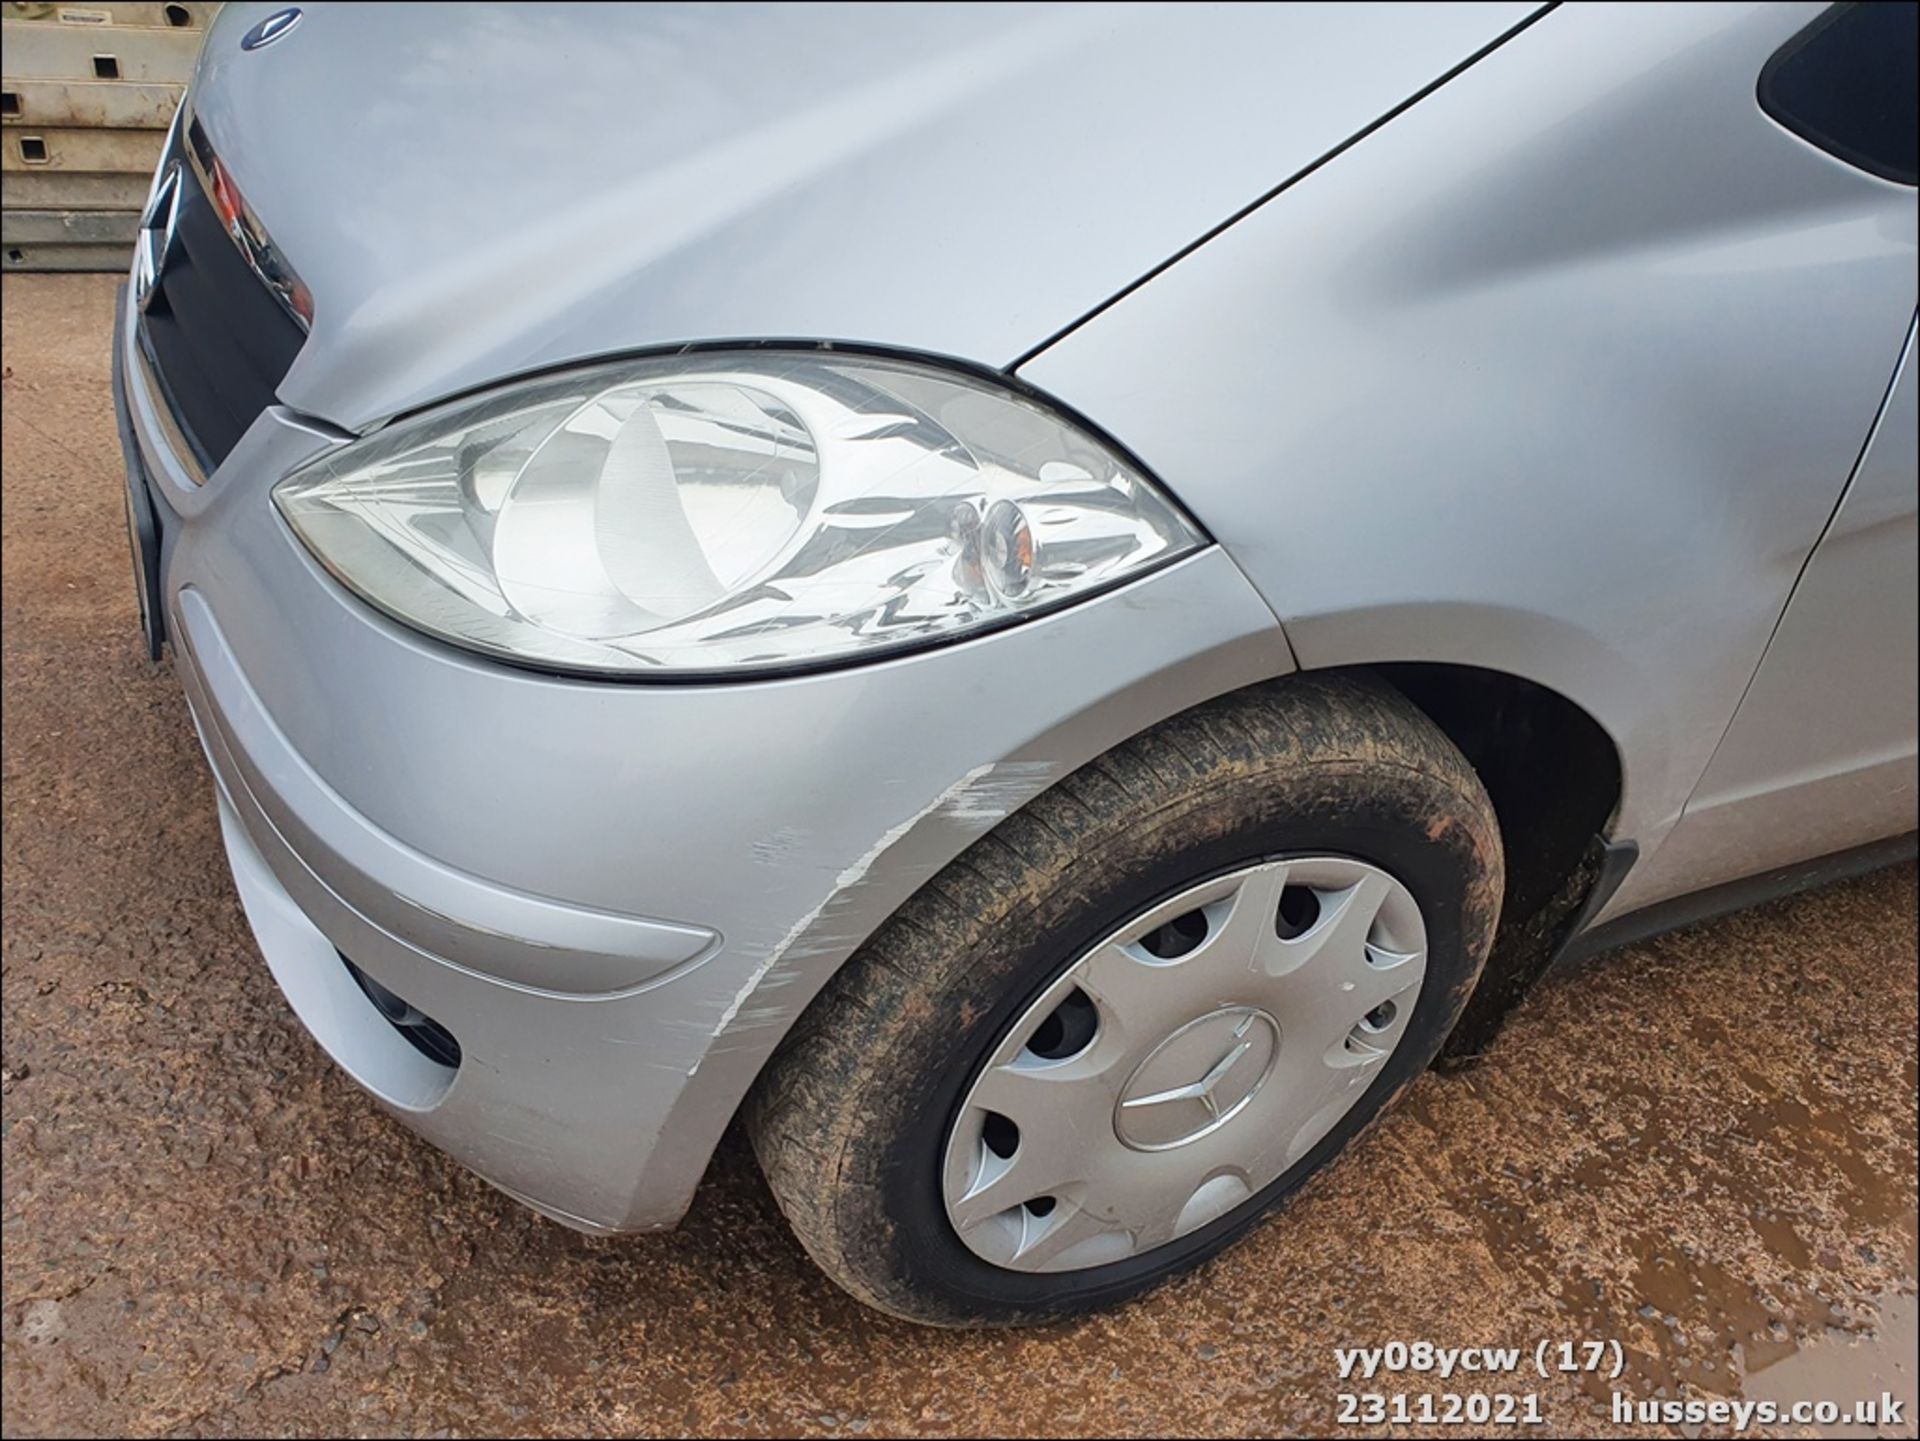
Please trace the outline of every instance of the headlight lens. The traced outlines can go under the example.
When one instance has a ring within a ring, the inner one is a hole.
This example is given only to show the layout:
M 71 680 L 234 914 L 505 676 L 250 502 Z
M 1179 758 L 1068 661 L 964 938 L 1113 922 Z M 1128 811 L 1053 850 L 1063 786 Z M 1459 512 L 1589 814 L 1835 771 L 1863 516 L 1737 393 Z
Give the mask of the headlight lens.
M 1046 609 L 1195 548 L 1204 540 L 1164 495 L 1099 442 L 1020 394 L 932 366 L 824 352 L 763 351 L 648 359 L 529 382 L 409 420 L 334 452 L 276 487 L 278 508 L 312 552 L 347 586 L 399 620 L 456 644 L 562 670 L 659 675 L 783 668 L 890 651 Z

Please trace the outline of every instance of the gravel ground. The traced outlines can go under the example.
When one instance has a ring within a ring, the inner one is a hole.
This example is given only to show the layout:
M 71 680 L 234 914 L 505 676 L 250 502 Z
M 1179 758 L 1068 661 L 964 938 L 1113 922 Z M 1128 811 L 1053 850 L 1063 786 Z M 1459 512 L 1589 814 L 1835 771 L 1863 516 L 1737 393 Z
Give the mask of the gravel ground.
M 4 1096 L 4 1428 L 9 1435 L 722 1432 L 740 1434 L 1268 1434 L 1333 1426 L 1336 1346 L 1405 1340 L 1532 1347 L 1540 1338 L 1619 1340 L 1624 1394 L 1834 1396 L 1884 1385 L 1912 1396 L 1916 1205 L 1916 871 L 1910 865 L 1661 939 L 1552 979 L 1473 1072 L 1422 1080 L 1405 1104 L 1282 1218 L 1201 1272 L 1117 1313 L 1036 1333 L 935 1334 L 861 1310 L 816 1274 L 786 1232 L 738 1137 L 728 1140 L 682 1229 L 656 1238 L 592 1241 L 536 1218 L 412 1138 L 335 1070 L 293 1020 L 254 951 L 221 856 L 210 784 L 174 680 L 141 658 L 127 567 L 106 352 L 113 288 L 105 277 L 6 277 L 4 284 Z M 1538 1392 L 1554 1434 L 1608 1429 L 1605 1383 L 1524 1376 L 1456 1381 L 1454 1390 Z M 1419 1394 L 1441 1383 L 1388 1375 L 1372 1389 Z

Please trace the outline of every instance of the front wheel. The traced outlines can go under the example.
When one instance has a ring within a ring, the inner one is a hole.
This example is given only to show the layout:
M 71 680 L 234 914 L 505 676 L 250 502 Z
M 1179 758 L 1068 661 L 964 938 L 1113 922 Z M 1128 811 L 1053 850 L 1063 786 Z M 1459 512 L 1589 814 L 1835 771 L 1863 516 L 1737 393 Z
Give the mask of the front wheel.
M 803 1244 L 831 1277 L 863 1301 L 910 1319 L 948 1325 L 1032 1323 L 1110 1304 L 1213 1256 L 1328 1164 L 1433 1058 L 1473 987 L 1497 920 L 1503 860 L 1493 811 L 1471 766 L 1426 718 L 1385 684 L 1356 678 L 1293 678 L 1234 693 L 1161 724 L 1074 773 L 995 829 L 912 898 L 821 993 L 756 1088 L 749 1126 L 768 1181 Z

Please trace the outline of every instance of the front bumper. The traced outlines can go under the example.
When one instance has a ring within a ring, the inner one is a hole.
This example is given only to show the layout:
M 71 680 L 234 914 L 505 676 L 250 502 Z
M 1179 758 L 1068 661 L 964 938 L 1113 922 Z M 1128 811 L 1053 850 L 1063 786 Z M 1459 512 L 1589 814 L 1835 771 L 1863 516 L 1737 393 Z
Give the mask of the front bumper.
M 828 976 L 928 877 L 1050 782 L 1143 728 L 1200 700 L 1292 668 L 1272 614 L 1224 554 L 1213 548 L 1103 597 L 990 637 L 820 675 L 726 685 L 609 684 L 545 677 L 488 663 L 409 633 L 333 585 L 281 523 L 269 500 L 271 483 L 345 437 L 276 407 L 260 417 L 203 487 L 174 460 L 128 325 L 115 340 L 129 461 L 161 520 L 160 597 L 184 688 L 219 789 L 222 825 L 238 889 L 268 965 L 302 1021 L 341 1066 L 426 1137 L 511 1194 L 583 1230 L 637 1230 L 673 1224 L 685 1209 L 713 1147 L 766 1058 Z M 340 956 L 447 1028 L 462 1050 L 457 1070 L 429 1062 L 381 1017 Z

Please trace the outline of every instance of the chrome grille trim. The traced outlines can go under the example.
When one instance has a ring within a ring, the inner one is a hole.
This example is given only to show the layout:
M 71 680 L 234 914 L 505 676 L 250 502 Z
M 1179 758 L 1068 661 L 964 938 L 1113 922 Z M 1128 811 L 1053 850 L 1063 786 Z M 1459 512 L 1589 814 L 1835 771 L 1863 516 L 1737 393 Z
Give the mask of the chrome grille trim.
M 232 217 L 225 227 L 253 272 L 304 334 L 311 329 L 311 301 L 309 293 L 224 169 L 197 119 L 186 115 L 184 155 L 204 193 L 223 214 L 222 196 L 232 201 Z

